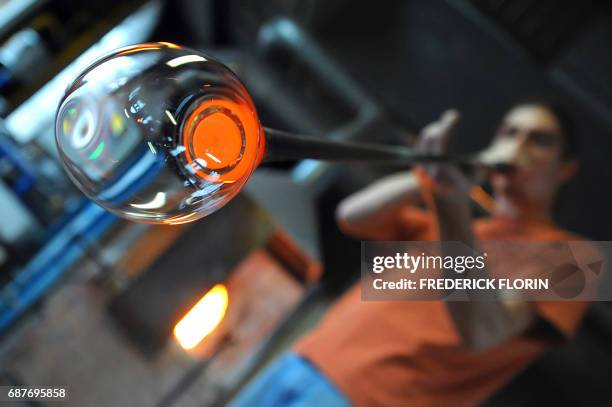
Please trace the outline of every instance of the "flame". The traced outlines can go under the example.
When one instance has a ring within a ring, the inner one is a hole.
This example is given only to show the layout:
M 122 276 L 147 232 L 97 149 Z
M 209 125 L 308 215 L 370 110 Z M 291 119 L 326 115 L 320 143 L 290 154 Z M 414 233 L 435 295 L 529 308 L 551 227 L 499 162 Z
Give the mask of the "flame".
M 228 306 L 229 300 L 227 288 L 222 284 L 217 284 L 204 295 L 183 317 L 176 325 L 174 329 L 174 335 L 180 345 L 187 350 L 194 348 L 220 324 L 224 317 Z

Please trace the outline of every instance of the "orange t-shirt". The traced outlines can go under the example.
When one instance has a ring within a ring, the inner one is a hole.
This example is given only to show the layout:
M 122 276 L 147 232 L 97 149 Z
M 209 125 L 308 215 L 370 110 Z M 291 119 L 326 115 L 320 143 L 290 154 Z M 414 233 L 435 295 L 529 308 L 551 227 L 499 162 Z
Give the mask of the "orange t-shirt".
M 442 301 L 361 302 L 360 284 L 356 284 L 333 306 L 319 326 L 297 344 L 295 350 L 318 367 L 355 405 L 360 407 L 439 406 L 473 406 L 483 401 L 523 369 L 546 349 L 550 342 L 525 335 L 512 338 L 492 349 L 484 351 L 474 351 L 464 346 Z M 576 236 L 550 225 L 534 224 L 492 218 L 474 222 L 474 233 L 479 240 L 580 240 Z M 588 304 L 584 302 L 532 302 L 533 309 L 565 336 L 570 336 L 575 330 Z M 432 218 L 422 210 L 410 207 L 401 212 L 397 233 L 397 240 L 430 240 L 436 237 Z

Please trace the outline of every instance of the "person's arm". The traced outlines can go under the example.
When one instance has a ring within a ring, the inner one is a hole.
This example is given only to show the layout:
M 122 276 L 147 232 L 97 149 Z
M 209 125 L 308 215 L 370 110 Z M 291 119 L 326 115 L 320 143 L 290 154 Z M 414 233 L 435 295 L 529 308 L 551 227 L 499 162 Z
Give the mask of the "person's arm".
M 491 348 L 510 338 L 523 334 L 538 318 L 526 301 L 504 301 L 494 300 L 485 302 L 459 301 L 445 302 L 448 311 L 465 345 L 473 349 L 482 350 Z M 477 243 L 472 230 L 472 221 L 469 197 L 470 181 L 454 166 L 443 164 L 434 164 L 423 167 L 424 173 L 431 180 L 426 200 L 438 219 L 438 227 L 440 241 L 457 241 L 465 243 L 469 248 L 475 248 Z M 458 113 L 450 111 L 445 113 L 440 120 L 426 127 L 421 136 L 427 153 L 443 154 L 451 131 L 458 120 Z M 460 253 L 446 253 L 455 256 Z M 447 277 L 457 277 L 449 273 Z
M 345 234 L 364 239 L 383 240 L 391 240 L 395 238 L 395 232 L 398 210 L 405 205 L 417 204 L 421 202 L 420 187 L 417 178 L 413 173 L 403 172 L 387 176 L 365 188 L 344 199 L 339 205 L 336 211 L 336 219 L 339 226 Z
M 536 314 L 526 301 L 518 300 L 512 301 L 492 300 L 487 302 L 471 301 L 447 301 L 445 304 L 457 330 L 466 346 L 476 350 L 484 350 L 489 349 L 510 338 L 521 335 L 536 322 L 537 318 Z M 470 226 L 472 220 L 468 202 L 449 198 L 444 196 L 434 196 L 435 211 L 438 218 L 440 241 L 458 241 L 466 243 L 467 247 L 475 248 L 477 244 Z M 470 249 L 467 253 L 441 253 L 445 255 L 473 255 Z M 453 271 L 449 271 L 451 278 L 457 277 Z M 462 277 L 460 278 L 469 278 L 469 274 Z

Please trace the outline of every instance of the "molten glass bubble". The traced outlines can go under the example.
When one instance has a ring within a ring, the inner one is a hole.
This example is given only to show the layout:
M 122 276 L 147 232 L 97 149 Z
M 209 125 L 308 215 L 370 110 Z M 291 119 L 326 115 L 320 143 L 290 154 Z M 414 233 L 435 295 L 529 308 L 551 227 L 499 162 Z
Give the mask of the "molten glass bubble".
M 56 141 L 64 166 L 73 182 L 90 198 L 111 212 L 129 219 L 143 222 L 176 224 L 196 220 L 219 209 L 238 193 L 261 160 L 265 146 L 264 136 L 252 101 L 246 89 L 230 70 L 207 55 L 168 43 L 150 43 L 121 49 L 96 61 L 69 86 L 59 108 L 56 120 Z

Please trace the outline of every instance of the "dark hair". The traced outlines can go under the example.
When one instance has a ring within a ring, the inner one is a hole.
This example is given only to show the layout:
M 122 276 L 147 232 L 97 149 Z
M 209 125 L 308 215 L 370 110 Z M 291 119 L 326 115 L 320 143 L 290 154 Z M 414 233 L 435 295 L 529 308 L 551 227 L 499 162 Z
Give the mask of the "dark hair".
M 559 104 L 552 102 L 539 100 L 535 100 L 523 101 L 523 102 L 515 104 L 514 107 L 523 106 L 535 106 L 543 108 L 549 111 L 557 120 L 561 129 L 561 135 L 563 139 L 563 150 L 562 155 L 565 160 L 578 159 L 579 157 L 579 145 L 576 133 L 575 123 L 573 118 L 569 111 Z

